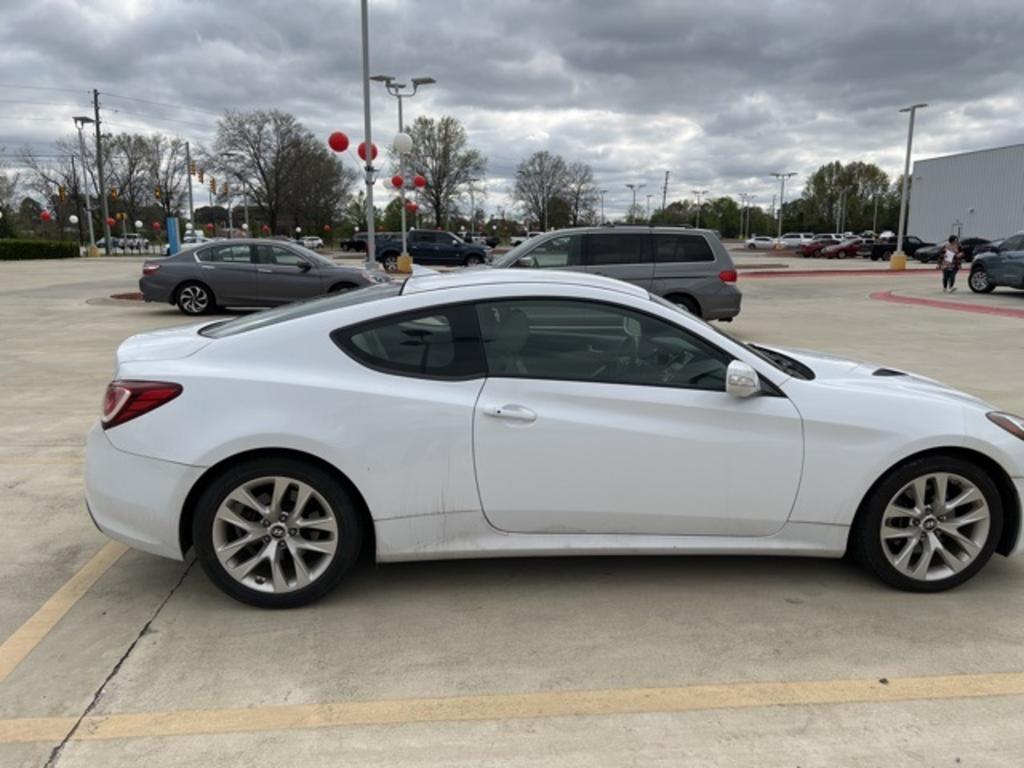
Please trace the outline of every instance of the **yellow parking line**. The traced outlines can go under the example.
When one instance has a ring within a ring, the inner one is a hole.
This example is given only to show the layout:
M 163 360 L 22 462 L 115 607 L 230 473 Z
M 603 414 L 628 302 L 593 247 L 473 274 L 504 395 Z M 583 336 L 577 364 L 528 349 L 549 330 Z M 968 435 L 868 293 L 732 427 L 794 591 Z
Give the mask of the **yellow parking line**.
M 78 571 L 0 646 L 0 684 L 4 681 L 46 636 L 61 619 L 91 587 L 128 549 L 124 544 L 110 541 Z
M 85 717 L 72 739 L 81 741 L 110 740 L 165 736 L 202 735 L 332 727 L 391 725 L 431 722 L 469 722 L 474 721 L 742 709 L 778 706 L 848 704 L 1024 695 L 1024 673 L 998 673 L 994 674 L 899 678 L 883 683 L 874 679 L 701 685 L 669 688 L 625 689 L 482 695 L 478 696 L 349 702 L 269 707 L 169 711 Z M 60 740 L 74 724 L 75 718 L 27 718 L 0 721 L 0 743 Z

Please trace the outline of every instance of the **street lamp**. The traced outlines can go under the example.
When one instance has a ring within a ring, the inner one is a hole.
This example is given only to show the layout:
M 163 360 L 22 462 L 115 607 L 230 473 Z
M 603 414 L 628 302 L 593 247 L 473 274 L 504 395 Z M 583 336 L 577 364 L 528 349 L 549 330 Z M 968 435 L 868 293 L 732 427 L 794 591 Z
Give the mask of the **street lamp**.
M 97 255 L 93 222 L 88 184 L 88 177 L 84 169 L 88 168 L 85 153 L 85 146 L 83 132 L 84 126 L 95 122 L 93 118 L 86 116 L 74 116 L 73 120 L 78 131 L 82 166 L 83 170 L 85 194 L 85 204 L 87 216 L 90 246 L 88 252 L 91 257 Z
M 705 189 L 693 189 L 692 191 L 697 197 L 697 205 L 696 228 L 700 229 L 700 219 L 702 207 L 702 195 L 708 194 L 709 190 Z
M 909 121 L 907 145 L 901 195 L 901 200 L 896 252 L 891 256 L 890 268 L 896 270 L 902 270 L 906 268 L 906 256 L 902 250 L 905 232 L 908 188 L 913 136 L 916 110 L 929 106 L 923 102 L 898 110 L 902 113 L 910 113 Z
M 796 172 L 778 172 L 770 174 L 780 180 L 780 190 L 778 214 L 778 232 L 777 237 L 781 241 L 782 233 L 783 211 L 784 199 L 785 183 L 787 179 L 797 175 Z M 781 247 L 781 243 L 776 243 L 777 247 Z
M 603 225 L 605 222 L 605 207 L 604 209 L 605 194 L 609 191 L 606 189 L 599 189 L 600 201 L 600 217 L 601 219 L 600 223 Z
M 395 148 L 399 155 L 399 174 L 404 180 L 405 174 L 405 156 L 412 148 L 410 139 L 407 143 L 403 140 L 400 145 L 398 137 L 403 136 L 408 138 L 404 131 L 403 102 L 405 98 L 409 98 L 415 95 L 420 87 L 436 83 L 435 79 L 431 77 L 415 77 L 410 80 L 412 90 L 408 90 L 407 84 L 396 82 L 396 77 L 389 75 L 374 75 L 368 79 L 378 82 L 383 83 L 388 93 L 396 98 L 398 102 L 398 134 L 395 141 Z M 407 247 L 407 237 L 405 183 L 399 187 L 401 205 L 402 256 L 408 256 Z
M 651 204 L 652 194 L 646 194 L 647 202 L 647 210 L 646 212 L 648 223 L 650 223 L 651 213 Z
M 624 185 L 632 191 L 632 199 L 631 212 L 633 220 L 632 223 L 636 223 L 636 193 L 638 189 L 644 188 L 647 184 L 640 184 L 628 183 Z

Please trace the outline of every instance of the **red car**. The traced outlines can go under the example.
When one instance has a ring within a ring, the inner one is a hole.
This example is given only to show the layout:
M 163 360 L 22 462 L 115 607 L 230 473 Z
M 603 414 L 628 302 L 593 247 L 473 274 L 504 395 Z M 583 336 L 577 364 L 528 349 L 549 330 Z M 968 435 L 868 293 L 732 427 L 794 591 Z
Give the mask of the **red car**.
M 797 253 L 805 258 L 817 256 L 821 255 L 821 251 L 825 248 L 839 243 L 839 241 L 832 239 L 827 239 L 823 240 L 819 240 L 804 244 L 795 249 Z
M 858 254 L 858 248 L 863 242 L 863 238 L 850 238 L 839 243 L 830 245 L 822 250 L 821 254 L 826 258 L 841 258 L 856 257 Z

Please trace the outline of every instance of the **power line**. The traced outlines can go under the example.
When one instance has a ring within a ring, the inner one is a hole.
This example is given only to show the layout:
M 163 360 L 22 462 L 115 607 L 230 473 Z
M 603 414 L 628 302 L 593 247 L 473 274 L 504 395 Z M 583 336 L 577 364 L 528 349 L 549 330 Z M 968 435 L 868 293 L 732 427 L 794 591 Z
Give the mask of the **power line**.
M 25 121 L 48 122 L 57 122 L 60 121 L 56 118 L 23 117 L 18 116 L 0 115 L 0 120 L 18 120 Z
M 6 88 L 32 90 L 55 91 L 78 93 L 88 93 L 87 89 L 68 88 L 60 87 L 37 86 L 33 85 L 5 84 L 0 84 L 0 88 Z
M 0 99 L 0 103 L 55 107 L 68 108 L 77 108 L 81 109 L 88 108 L 80 104 L 73 104 L 46 102 L 19 100 L 7 99 Z
M 181 105 L 155 101 L 133 97 L 101 92 L 101 95 L 106 97 L 122 99 L 155 106 L 189 111 L 221 117 L 222 113 Z
M 160 117 L 152 115 L 134 112 L 113 107 L 106 107 L 107 111 L 117 114 L 128 115 L 152 120 L 179 123 L 185 125 L 209 129 L 213 126 L 209 124 L 203 124 L 172 118 Z

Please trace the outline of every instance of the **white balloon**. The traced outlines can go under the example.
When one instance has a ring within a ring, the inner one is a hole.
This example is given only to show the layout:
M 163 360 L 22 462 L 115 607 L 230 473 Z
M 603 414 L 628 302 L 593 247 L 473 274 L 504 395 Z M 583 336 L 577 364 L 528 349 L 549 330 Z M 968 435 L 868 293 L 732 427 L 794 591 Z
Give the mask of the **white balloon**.
M 394 139 L 393 148 L 400 154 L 406 154 L 412 151 L 413 147 L 413 140 L 411 136 L 405 133 L 397 133 Z
M 140 229 L 143 227 L 143 223 L 141 220 L 137 220 L 133 223 L 136 229 Z
M 248 229 L 248 224 L 244 223 L 240 226 L 243 231 L 247 231 Z
M 295 232 L 297 233 L 301 233 L 302 231 L 301 227 L 297 226 L 296 228 L 295 226 Z
M 68 220 L 71 225 L 77 225 L 79 220 L 77 216 L 73 214 L 69 216 Z
M 188 231 L 193 231 L 193 226 L 191 222 L 187 222 L 185 226 L 185 230 Z

